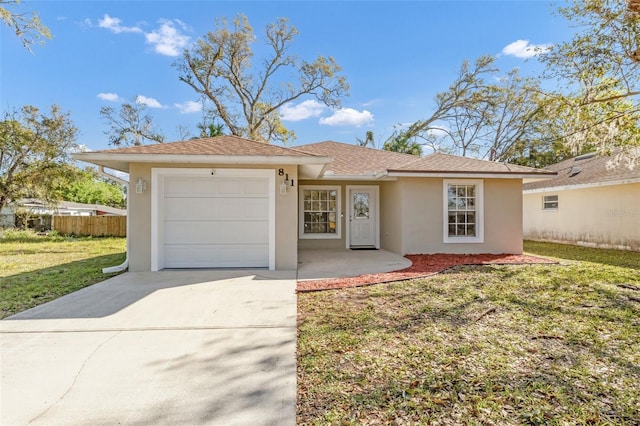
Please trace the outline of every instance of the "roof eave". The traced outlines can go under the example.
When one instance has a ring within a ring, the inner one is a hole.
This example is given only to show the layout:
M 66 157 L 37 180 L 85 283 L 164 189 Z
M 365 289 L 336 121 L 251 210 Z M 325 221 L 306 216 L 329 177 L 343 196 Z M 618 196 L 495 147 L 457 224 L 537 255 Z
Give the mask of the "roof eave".
M 528 179 L 543 180 L 550 179 L 556 176 L 557 172 L 532 172 L 528 173 L 524 172 L 506 172 L 460 171 L 414 171 L 388 170 L 388 176 L 393 177 L 427 177 L 450 178 L 457 178 L 461 177 L 470 178 L 486 178 L 509 179 Z
M 191 154 L 186 155 L 174 154 L 132 154 L 98 153 L 85 152 L 72 154 L 74 159 L 98 165 L 125 172 L 129 172 L 129 163 L 179 163 L 202 164 L 233 164 L 238 165 L 242 164 L 265 165 L 320 165 L 324 166 L 332 161 L 331 157 L 311 156 L 307 157 L 295 156 L 240 155 L 213 155 Z
M 387 170 L 381 171 L 374 171 L 366 173 L 356 174 L 336 174 L 329 171 L 325 171 L 323 175 L 318 179 L 327 180 L 340 180 L 361 181 L 384 180 L 388 175 Z
M 529 194 L 540 193 L 554 191 L 571 190 L 591 188 L 610 186 L 619 185 L 632 184 L 636 184 L 640 183 L 640 178 L 634 178 L 630 179 L 624 179 L 608 181 L 589 182 L 589 183 L 574 184 L 547 186 L 539 188 L 529 189 L 524 189 L 522 193 Z

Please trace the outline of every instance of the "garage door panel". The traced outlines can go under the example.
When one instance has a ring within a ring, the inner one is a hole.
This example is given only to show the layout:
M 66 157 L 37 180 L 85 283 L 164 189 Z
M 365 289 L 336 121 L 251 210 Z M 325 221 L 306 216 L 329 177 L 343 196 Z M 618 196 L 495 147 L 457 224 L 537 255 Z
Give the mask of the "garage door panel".
M 165 198 L 165 221 L 192 221 L 239 220 L 268 220 L 268 210 L 269 200 L 264 198 Z
M 165 231 L 165 244 L 206 244 L 210 243 L 225 244 L 268 243 L 268 222 L 219 221 L 215 222 L 170 222 L 166 224 Z
M 169 245 L 165 246 L 165 268 L 196 268 L 219 267 L 262 267 L 268 263 L 268 254 L 267 245 L 194 245 L 191 244 L 187 245 Z
M 172 197 L 188 198 L 193 197 L 225 197 L 230 195 L 243 197 L 260 196 L 268 197 L 268 181 L 263 178 L 228 178 L 211 176 L 213 177 L 172 177 L 165 180 L 165 197 Z
M 163 207 L 161 227 L 163 246 L 163 267 L 168 268 L 254 267 L 268 267 L 270 262 L 270 197 L 274 196 L 269 177 L 205 175 L 196 176 L 167 176 L 163 182 Z

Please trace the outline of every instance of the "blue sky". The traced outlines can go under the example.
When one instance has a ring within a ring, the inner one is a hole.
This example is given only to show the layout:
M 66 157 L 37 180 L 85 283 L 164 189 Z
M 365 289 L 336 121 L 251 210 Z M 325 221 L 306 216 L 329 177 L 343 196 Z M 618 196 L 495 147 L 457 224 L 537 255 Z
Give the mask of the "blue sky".
M 0 33 L 0 108 L 3 112 L 29 104 L 45 109 L 55 103 L 68 112 L 79 130 L 78 142 L 93 150 L 109 148 L 106 134 L 107 126 L 98 113 L 102 105 L 118 108 L 122 101 L 139 97 L 168 141 L 178 140 L 180 125 L 196 133 L 196 125 L 201 119 L 198 98 L 193 90 L 178 80 L 178 72 L 172 65 L 182 50 L 214 28 L 216 18 L 225 17 L 230 20 L 239 13 L 246 14 L 258 38 L 257 53 L 265 25 L 281 17 L 287 17 L 300 33 L 291 49 L 302 58 L 312 60 L 319 55 L 332 56 L 342 68 L 351 88 L 341 110 L 329 110 L 308 98 L 287 106 L 282 112 L 283 123 L 298 135 L 292 146 L 325 140 L 353 143 L 371 129 L 380 141 L 389 136 L 395 126 L 428 117 L 433 110 L 435 94 L 446 89 L 454 79 L 463 59 L 473 60 L 484 54 L 499 55 L 497 64 L 503 72 L 518 66 L 524 75 L 539 73 L 541 67 L 527 49 L 535 45 L 547 45 L 568 39 L 573 31 L 564 20 L 554 14 L 556 7 L 545 1 L 233 1 L 25 1 L 19 6 L 22 11 L 35 10 L 54 35 L 44 46 L 35 46 L 33 55 L 24 49 L 17 38 L 3 26 Z

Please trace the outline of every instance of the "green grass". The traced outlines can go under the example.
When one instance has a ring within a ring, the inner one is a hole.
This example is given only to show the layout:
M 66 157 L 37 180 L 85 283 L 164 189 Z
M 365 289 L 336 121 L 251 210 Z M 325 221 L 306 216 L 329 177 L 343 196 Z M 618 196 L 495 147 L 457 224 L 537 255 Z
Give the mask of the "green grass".
M 557 244 L 525 242 L 525 252 L 559 259 L 560 265 L 461 267 L 436 277 L 368 287 L 298 294 L 298 424 L 427 424 L 638 425 L 640 420 L 640 253 L 593 249 Z
M 2 231 L 0 235 L 0 319 L 6 317 L 54 299 L 87 286 L 104 280 L 118 274 L 103 274 L 101 268 L 119 264 L 124 261 L 126 241 L 124 238 L 65 238 L 58 235 L 40 236 L 34 233 L 25 231 Z

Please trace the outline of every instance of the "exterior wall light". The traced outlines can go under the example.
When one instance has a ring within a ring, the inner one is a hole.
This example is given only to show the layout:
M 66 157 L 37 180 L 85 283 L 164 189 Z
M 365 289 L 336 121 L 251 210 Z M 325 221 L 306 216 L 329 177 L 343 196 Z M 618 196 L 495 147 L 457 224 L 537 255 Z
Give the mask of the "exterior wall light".
M 137 194 L 141 194 L 145 192 L 147 188 L 147 183 L 144 179 L 140 178 L 139 178 L 136 183 L 135 186 L 135 191 Z

